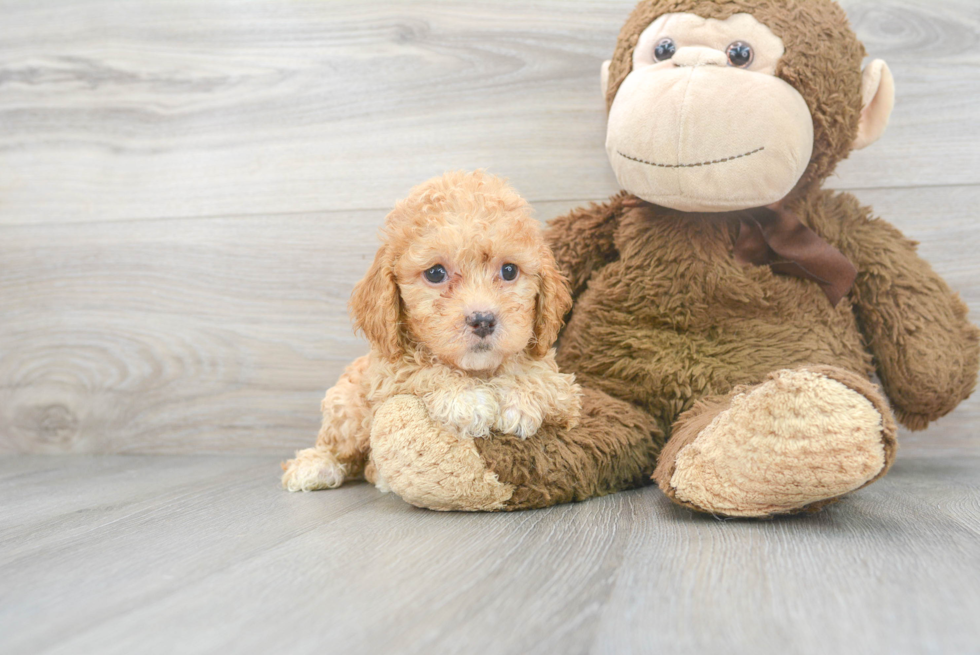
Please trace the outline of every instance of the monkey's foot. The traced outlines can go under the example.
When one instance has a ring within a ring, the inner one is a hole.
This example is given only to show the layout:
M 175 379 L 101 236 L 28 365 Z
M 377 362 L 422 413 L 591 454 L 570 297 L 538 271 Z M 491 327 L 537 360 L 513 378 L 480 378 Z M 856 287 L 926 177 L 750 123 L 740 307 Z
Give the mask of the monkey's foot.
M 282 484 L 283 488 L 291 492 L 310 491 L 339 487 L 345 480 L 347 469 L 330 451 L 313 448 L 309 448 L 297 452 L 295 458 L 282 464 L 283 471 Z
M 502 509 L 514 492 L 514 485 L 500 482 L 496 474 L 489 470 L 472 439 L 456 437 L 432 420 L 424 403 L 417 397 L 402 394 L 387 401 L 377 410 L 372 423 L 371 438 L 371 459 L 374 469 L 372 476 L 377 487 L 383 491 L 392 491 L 410 504 L 427 509 L 450 511 L 490 511 Z
M 889 408 L 875 386 L 861 376 L 834 367 L 812 366 L 772 373 L 764 383 L 734 390 L 727 398 L 703 401 L 679 418 L 673 435 L 661 455 L 653 478 L 673 501 L 699 511 L 725 516 L 756 517 L 815 510 L 883 476 L 894 460 L 896 427 Z

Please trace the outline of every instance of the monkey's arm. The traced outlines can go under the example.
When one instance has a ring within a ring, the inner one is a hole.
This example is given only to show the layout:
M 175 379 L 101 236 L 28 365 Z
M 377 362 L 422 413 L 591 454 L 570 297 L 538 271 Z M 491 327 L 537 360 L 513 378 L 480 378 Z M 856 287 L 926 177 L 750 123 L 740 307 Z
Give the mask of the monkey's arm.
M 611 198 L 607 203 L 600 205 L 593 203 L 588 207 L 577 208 L 568 214 L 550 220 L 544 236 L 554 252 L 559 270 L 569 278 L 573 299 L 583 291 L 592 274 L 619 257 L 614 241 L 614 235 L 619 223 L 619 219 L 626 209 L 623 202 L 632 197 L 623 192 Z
M 864 209 L 845 229 L 845 247 L 859 271 L 852 297 L 862 330 L 875 358 L 878 374 L 900 422 L 914 430 L 924 429 L 929 423 L 950 412 L 973 391 L 977 379 L 980 331 L 967 320 L 967 306 L 916 252 L 916 244 L 886 222 L 868 217 Z

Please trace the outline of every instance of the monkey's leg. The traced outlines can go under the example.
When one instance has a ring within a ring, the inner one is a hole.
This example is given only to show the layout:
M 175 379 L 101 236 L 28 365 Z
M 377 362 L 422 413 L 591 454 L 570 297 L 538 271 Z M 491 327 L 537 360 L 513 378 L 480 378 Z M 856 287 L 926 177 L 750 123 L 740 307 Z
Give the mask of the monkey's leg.
M 699 511 L 728 516 L 759 517 L 817 509 L 883 476 L 894 461 L 896 425 L 887 404 L 875 386 L 860 375 L 826 365 L 773 372 L 762 384 L 737 389 L 725 398 L 703 401 L 677 420 L 672 437 L 661 454 L 654 476 L 661 489 L 675 502 Z
M 364 377 L 368 364 L 368 356 L 363 356 L 349 365 L 334 387 L 328 390 L 321 404 L 323 418 L 321 427 L 314 447 L 298 451 L 293 459 L 283 463 L 282 486 L 289 491 L 309 491 L 339 487 L 345 480 L 362 476 L 368 453 L 370 432 L 367 426 L 370 415 L 370 408 L 365 396 Z
M 580 424 L 570 429 L 547 423 L 534 435 L 526 439 L 498 433 L 486 438 L 460 439 L 442 429 L 430 419 L 422 402 L 413 396 L 397 396 L 380 407 L 374 418 L 371 441 L 372 473 L 380 489 L 392 491 L 414 506 L 440 510 L 485 511 L 527 509 L 586 499 L 647 484 L 663 438 L 650 417 L 630 405 L 598 392 L 584 389 Z

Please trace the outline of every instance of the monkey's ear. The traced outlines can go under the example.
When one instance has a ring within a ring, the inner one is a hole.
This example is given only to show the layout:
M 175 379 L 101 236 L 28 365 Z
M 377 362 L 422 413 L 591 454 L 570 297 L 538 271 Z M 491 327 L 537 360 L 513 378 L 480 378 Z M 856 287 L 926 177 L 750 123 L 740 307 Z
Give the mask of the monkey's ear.
M 609 68 L 611 64 L 611 60 L 605 60 L 601 66 L 601 86 L 602 96 L 605 101 L 607 93 L 609 77 Z
M 368 340 L 379 352 L 382 356 L 390 360 L 396 359 L 404 350 L 400 333 L 401 313 L 401 300 L 388 247 L 383 245 L 378 251 L 372 264 L 364 278 L 355 286 L 349 304 L 349 309 L 354 322 L 355 330 L 362 332 Z
M 884 132 L 889 120 L 894 104 L 895 90 L 893 77 L 886 63 L 882 60 L 876 59 L 868 64 L 862 73 L 862 100 L 863 106 L 857 136 L 853 145 L 854 149 L 862 149 L 874 143 Z

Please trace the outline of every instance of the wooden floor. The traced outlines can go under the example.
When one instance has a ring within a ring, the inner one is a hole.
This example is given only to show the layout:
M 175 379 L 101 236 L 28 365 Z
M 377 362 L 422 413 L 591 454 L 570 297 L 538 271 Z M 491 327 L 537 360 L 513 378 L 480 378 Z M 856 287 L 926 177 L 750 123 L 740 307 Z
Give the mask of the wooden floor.
M 655 488 L 543 511 L 503 515 L 441 514 L 416 510 L 363 484 L 317 494 L 289 495 L 277 488 L 278 461 L 315 437 L 321 393 L 366 346 L 351 333 L 345 301 L 378 246 L 374 235 L 390 206 L 414 184 L 449 169 L 484 167 L 511 180 L 545 219 L 619 191 L 606 159 L 599 70 L 635 0 L 398 0 L 254 0 L 0 0 L 0 653 L 715 653 L 980 653 L 980 394 L 922 434 L 900 433 L 900 459 L 889 477 L 818 515 L 769 522 L 719 521 L 672 507 Z M 922 244 L 920 251 L 980 315 L 980 4 L 975 0 L 847 0 L 843 3 L 871 56 L 887 59 L 897 83 L 897 106 L 885 138 L 842 164 L 828 186 L 848 190 Z
M 273 457 L 225 456 L 25 456 L 0 458 L 0 651 L 6 655 L 52 653 L 586 653 L 867 654 L 980 653 L 980 458 L 902 458 L 886 479 L 818 515 L 763 522 L 718 520 L 675 507 L 653 488 L 545 510 L 510 514 L 446 514 L 418 510 L 363 483 L 306 495 L 289 495 L 277 489 Z

